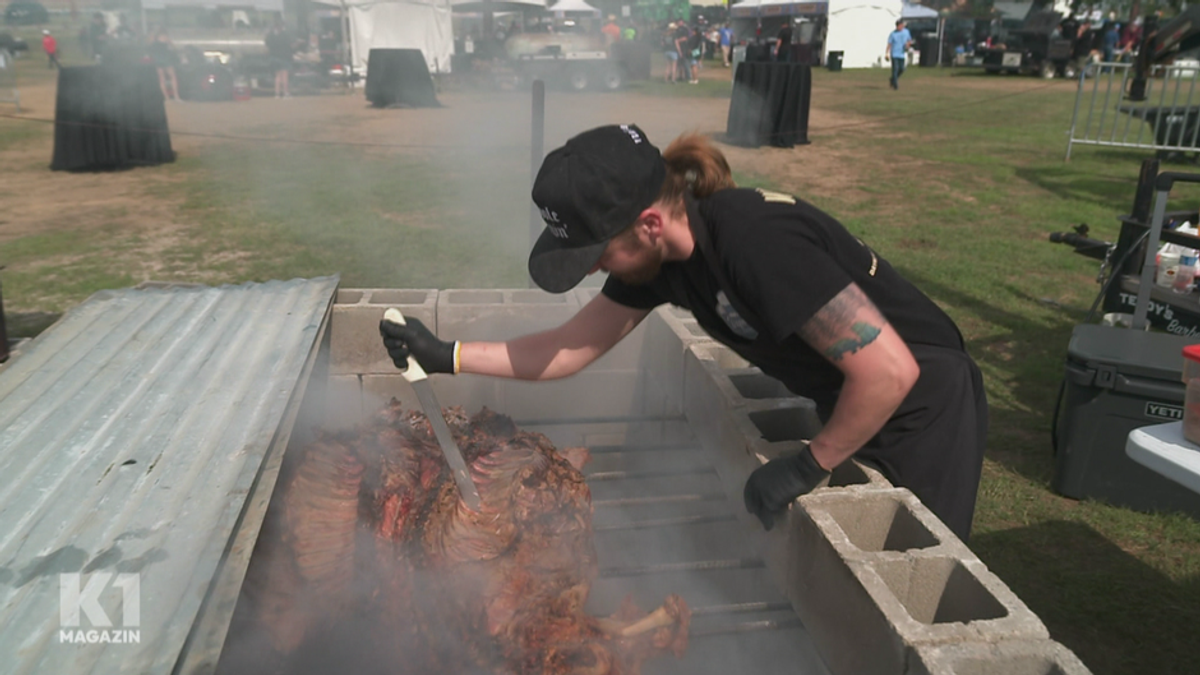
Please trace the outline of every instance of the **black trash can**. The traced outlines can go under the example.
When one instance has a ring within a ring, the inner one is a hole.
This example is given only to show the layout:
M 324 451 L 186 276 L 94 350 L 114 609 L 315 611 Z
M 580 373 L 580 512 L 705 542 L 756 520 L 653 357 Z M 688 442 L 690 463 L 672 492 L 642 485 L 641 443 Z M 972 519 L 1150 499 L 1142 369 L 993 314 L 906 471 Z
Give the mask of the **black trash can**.
M 919 45 L 920 54 L 919 63 L 919 67 L 934 67 L 938 65 L 938 57 L 939 39 L 937 35 L 925 35 L 920 38 Z
M 830 51 L 828 54 L 826 66 L 829 71 L 838 72 L 842 70 L 842 66 L 844 53 L 843 51 Z
M 392 49 L 374 48 L 369 50 L 365 96 L 375 107 L 440 107 L 425 58 L 419 49 Z

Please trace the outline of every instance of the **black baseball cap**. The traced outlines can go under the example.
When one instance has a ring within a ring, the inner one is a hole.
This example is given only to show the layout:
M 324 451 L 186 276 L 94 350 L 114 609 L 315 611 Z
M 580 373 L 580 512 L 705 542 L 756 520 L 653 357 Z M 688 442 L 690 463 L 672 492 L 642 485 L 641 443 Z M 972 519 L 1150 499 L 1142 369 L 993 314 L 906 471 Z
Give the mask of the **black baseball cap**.
M 537 285 L 548 292 L 562 293 L 576 286 L 598 262 L 611 239 L 634 223 L 641 212 L 655 202 L 666 177 L 666 165 L 659 151 L 636 125 L 609 125 L 586 131 L 574 137 L 546 157 L 534 181 L 532 198 L 547 226 L 532 249 L 528 265 L 529 273 Z

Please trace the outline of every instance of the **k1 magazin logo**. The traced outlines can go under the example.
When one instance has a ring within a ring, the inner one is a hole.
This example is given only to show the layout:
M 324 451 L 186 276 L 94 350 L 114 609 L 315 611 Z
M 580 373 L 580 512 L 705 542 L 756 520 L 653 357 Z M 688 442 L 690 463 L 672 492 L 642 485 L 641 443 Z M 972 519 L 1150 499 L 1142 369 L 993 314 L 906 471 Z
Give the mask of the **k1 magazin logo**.
M 1144 409 L 1145 416 L 1153 418 L 1174 421 L 1183 419 L 1184 413 L 1183 407 L 1159 403 L 1147 402 Z
M 96 572 L 85 577 L 78 573 L 60 573 L 60 621 L 59 642 L 78 644 L 111 643 L 140 643 L 140 574 L 116 574 Z M 120 622 L 115 628 L 111 618 L 100 604 L 101 597 L 110 598 L 118 593 L 121 599 Z

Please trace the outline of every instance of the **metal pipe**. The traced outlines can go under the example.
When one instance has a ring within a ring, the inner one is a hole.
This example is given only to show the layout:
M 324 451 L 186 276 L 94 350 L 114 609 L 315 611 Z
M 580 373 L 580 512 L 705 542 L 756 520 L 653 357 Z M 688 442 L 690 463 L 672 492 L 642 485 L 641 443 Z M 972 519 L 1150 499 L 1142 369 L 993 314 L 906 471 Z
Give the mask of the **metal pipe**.
M 693 467 L 673 470 L 612 471 L 596 472 L 584 475 L 588 483 L 619 480 L 629 480 L 690 475 L 715 474 L 715 469 L 711 467 Z
M 689 638 L 693 639 L 716 636 L 770 630 L 779 630 L 797 628 L 802 628 L 804 624 L 797 618 L 791 618 L 780 620 L 764 620 L 747 622 L 725 626 L 689 630 Z
M 667 518 L 638 521 L 614 525 L 598 526 L 593 527 L 593 532 L 605 532 L 650 529 L 734 521 L 737 519 L 731 514 L 719 514 L 715 515 L 688 516 L 673 518 Z
M 794 608 L 787 602 L 749 602 L 743 603 L 720 605 L 692 608 L 691 613 L 693 617 L 726 614 L 777 611 L 790 611 Z
M 10 355 L 9 350 L 7 332 L 3 306 L 2 293 L 2 287 L 0 287 L 0 363 L 7 361 Z M 1 265 L 0 269 L 4 269 Z
M 624 506 L 696 502 L 722 501 L 726 499 L 724 494 L 713 493 L 711 494 L 687 494 L 621 498 L 604 500 L 595 500 L 591 503 L 598 508 Z
M 731 559 L 659 564 L 655 565 L 614 567 L 599 570 L 599 578 L 610 578 L 668 573 L 707 571 L 738 569 L 760 569 L 765 567 L 764 560 L 755 558 Z
M 532 83 L 531 147 L 531 189 L 544 157 L 545 88 L 542 79 L 535 79 Z M 544 226 L 541 216 L 535 204 L 531 203 L 530 210 L 531 214 L 530 227 L 530 245 L 531 249 L 542 233 Z M 531 277 L 529 281 L 529 287 L 534 288 L 535 284 Z
M 1134 314 L 1131 325 L 1132 330 L 1144 330 L 1147 323 L 1147 312 L 1150 302 L 1151 289 L 1154 283 L 1157 249 L 1165 215 L 1168 191 L 1159 191 L 1156 197 L 1152 219 L 1148 225 L 1150 229 L 1146 245 L 1146 254 L 1143 262 Z

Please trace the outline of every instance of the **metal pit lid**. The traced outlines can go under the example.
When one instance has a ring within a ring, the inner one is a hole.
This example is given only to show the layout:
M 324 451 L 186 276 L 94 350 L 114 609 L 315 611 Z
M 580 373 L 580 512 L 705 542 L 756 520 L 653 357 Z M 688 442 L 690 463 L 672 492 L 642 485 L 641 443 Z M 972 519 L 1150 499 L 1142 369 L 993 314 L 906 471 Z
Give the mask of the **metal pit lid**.
M 0 626 L 0 662 L 6 675 L 194 672 L 215 664 L 294 417 L 327 323 L 338 281 L 329 277 L 220 287 L 129 289 L 96 293 L 39 336 L 0 373 Z

